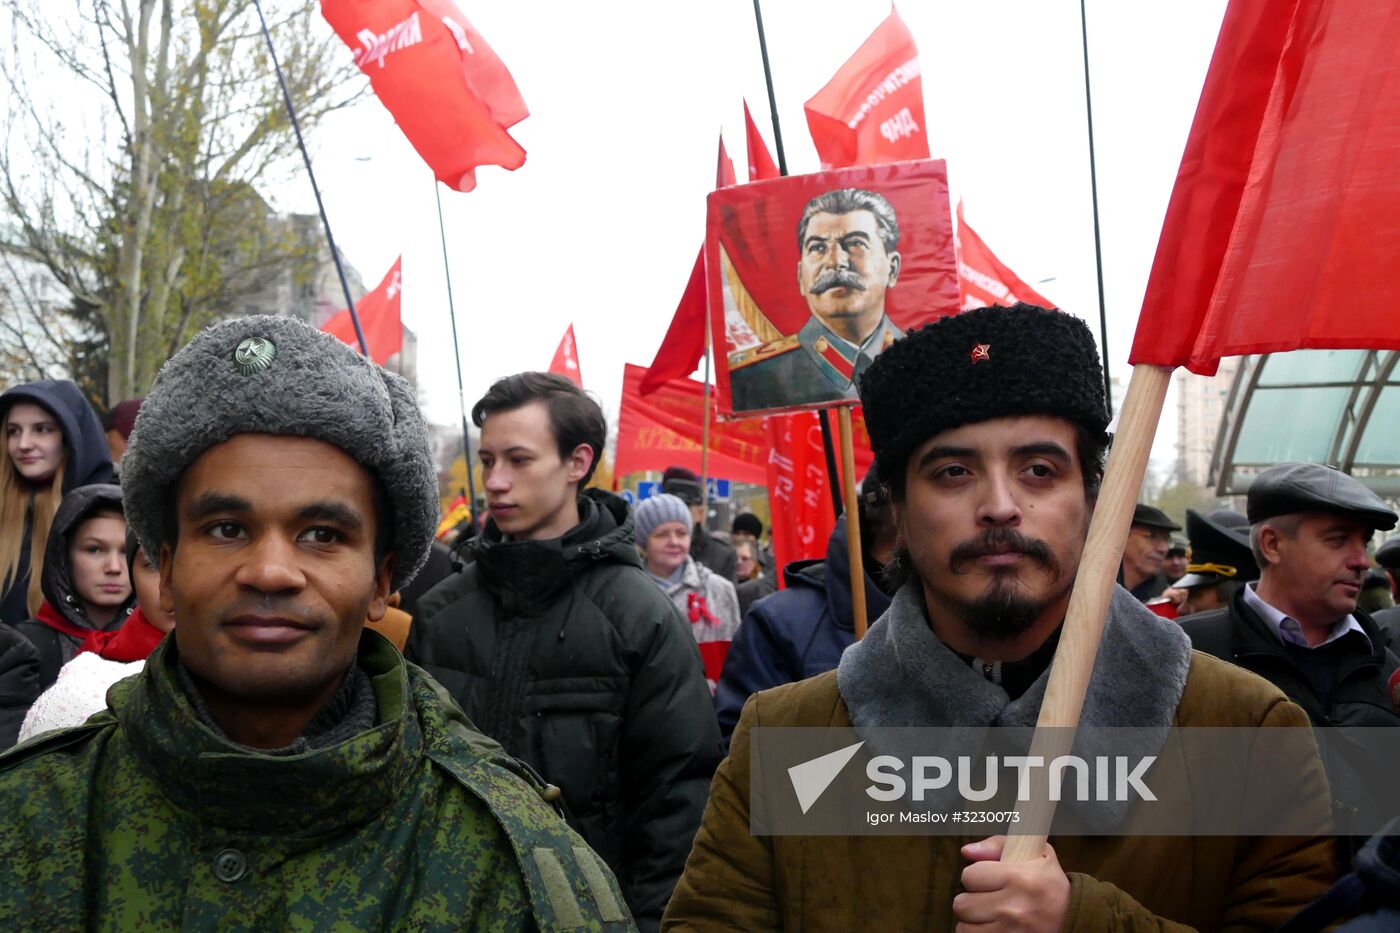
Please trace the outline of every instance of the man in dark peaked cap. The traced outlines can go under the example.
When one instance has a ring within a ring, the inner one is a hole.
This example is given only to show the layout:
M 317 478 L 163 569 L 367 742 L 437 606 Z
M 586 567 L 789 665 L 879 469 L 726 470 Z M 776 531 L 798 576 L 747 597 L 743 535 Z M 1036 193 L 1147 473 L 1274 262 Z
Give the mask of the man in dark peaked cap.
M 1162 594 L 1171 583 L 1161 570 L 1171 541 L 1171 532 L 1181 531 L 1181 526 L 1171 521 L 1165 513 L 1155 507 L 1141 503 L 1136 506 L 1130 532 L 1125 546 L 1119 581 L 1138 601 L 1145 602 Z
M 1227 604 L 1239 587 L 1258 578 L 1259 571 L 1252 554 L 1249 538 L 1249 524 L 1246 516 L 1229 510 L 1219 510 L 1205 515 L 1189 508 L 1186 512 L 1186 528 L 1192 554 L 1184 575 L 1173 580 L 1171 587 L 1186 593 L 1180 608 L 1181 617 L 1222 607 Z
M 1376 551 L 1375 560 L 1386 577 L 1396 606 L 1373 613 L 1373 619 L 1381 628 L 1389 646 L 1394 650 L 1400 643 L 1400 535 L 1396 535 L 1385 541 Z

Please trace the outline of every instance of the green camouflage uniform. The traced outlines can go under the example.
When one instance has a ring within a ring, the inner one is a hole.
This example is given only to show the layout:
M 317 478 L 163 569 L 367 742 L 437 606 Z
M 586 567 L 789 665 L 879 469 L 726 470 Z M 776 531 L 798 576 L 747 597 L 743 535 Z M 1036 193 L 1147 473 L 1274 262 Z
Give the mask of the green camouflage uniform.
M 142 674 L 114 685 L 108 696 L 110 708 L 79 727 L 38 736 L 0 759 L 0 930 L 441 930 L 635 930 L 611 873 L 541 798 L 545 786 L 472 727 L 434 680 L 404 661 L 383 637 L 365 632 L 358 662 L 371 681 L 378 708 L 377 726 L 335 746 L 288 756 L 265 755 L 231 743 L 202 723 L 178 682 L 175 639 L 167 639 L 153 652 Z

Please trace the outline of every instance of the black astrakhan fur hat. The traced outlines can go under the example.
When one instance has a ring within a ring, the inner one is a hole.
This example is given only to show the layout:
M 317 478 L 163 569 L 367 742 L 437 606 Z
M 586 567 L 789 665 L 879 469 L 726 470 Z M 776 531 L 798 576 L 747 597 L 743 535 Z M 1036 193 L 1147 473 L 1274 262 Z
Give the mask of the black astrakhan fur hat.
M 1092 333 L 1082 320 L 1064 312 L 1021 303 L 1011 307 L 993 306 L 954 314 L 914 330 L 882 352 L 860 379 L 859 392 L 880 478 L 889 483 L 916 447 L 934 435 L 962 425 L 1004 417 L 1044 415 L 1063 417 L 1101 435 L 1109 423 L 1101 364 Z

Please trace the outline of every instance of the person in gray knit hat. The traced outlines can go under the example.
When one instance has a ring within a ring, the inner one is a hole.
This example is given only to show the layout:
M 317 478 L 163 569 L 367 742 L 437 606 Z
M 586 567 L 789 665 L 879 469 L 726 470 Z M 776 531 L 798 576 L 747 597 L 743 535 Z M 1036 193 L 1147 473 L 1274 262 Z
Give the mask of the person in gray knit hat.
M 647 575 L 676 606 L 689 623 L 696 640 L 702 647 L 702 658 L 705 662 L 707 679 L 713 692 L 729 645 L 740 625 L 741 617 L 735 585 L 691 556 L 691 513 L 686 503 L 676 496 L 662 493 L 645 499 L 637 506 L 635 519 L 638 548 L 642 554 Z
M 161 608 L 174 613 L 176 628 L 151 654 L 142 672 L 110 688 L 107 708 L 76 728 L 35 736 L 0 765 L 0 805 L 12 818 L 0 823 L 0 926 L 7 928 L 428 928 L 443 924 L 506 929 L 633 929 L 614 877 L 549 804 L 558 793 L 471 725 L 435 682 L 365 624 L 384 616 L 391 591 L 409 581 L 423 561 L 436 524 L 437 489 L 422 421 L 410 386 L 330 337 L 292 318 L 264 316 L 227 321 L 206 329 L 161 369 L 141 410 L 124 463 L 123 490 L 130 521 L 146 553 L 159 556 Z

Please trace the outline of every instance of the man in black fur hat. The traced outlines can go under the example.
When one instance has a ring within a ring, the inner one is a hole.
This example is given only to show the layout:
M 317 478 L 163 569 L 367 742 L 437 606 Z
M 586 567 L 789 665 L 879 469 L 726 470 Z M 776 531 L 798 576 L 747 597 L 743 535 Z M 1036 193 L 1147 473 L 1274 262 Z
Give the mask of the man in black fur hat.
M 1117 812 L 1107 837 L 1053 836 L 1040 858 L 1014 864 L 1000 862 L 1005 837 L 919 835 L 799 836 L 751 834 L 751 743 L 766 741 L 754 727 L 853 727 L 863 737 L 890 726 L 971 727 L 1035 725 L 1101 480 L 1108 419 L 1097 349 L 1085 323 L 1061 312 L 1020 305 L 972 310 L 921 328 L 880 354 L 861 382 L 861 398 L 881 480 L 890 488 L 900 537 L 895 558 L 904 582 L 865 638 L 843 652 L 837 670 L 750 696 L 711 789 L 709 807 L 666 917 L 671 929 L 951 929 L 956 925 L 1018 930 L 1273 927 L 1319 893 L 1334 870 L 1326 838 L 1149 837 L 1132 806 Z M 1180 627 L 1156 616 L 1120 587 L 1115 591 L 1080 720 L 1082 726 L 1133 726 L 1165 733 L 1169 726 L 1306 726 L 1306 716 L 1269 683 L 1221 661 L 1195 653 Z M 1311 747 L 1290 764 L 1285 807 L 1314 827 L 1328 826 L 1328 797 L 1320 763 Z M 1250 772 L 1238 785 L 1210 788 L 1238 810 L 1267 778 Z M 1194 760 L 1182 759 L 1191 787 L 1203 779 Z

